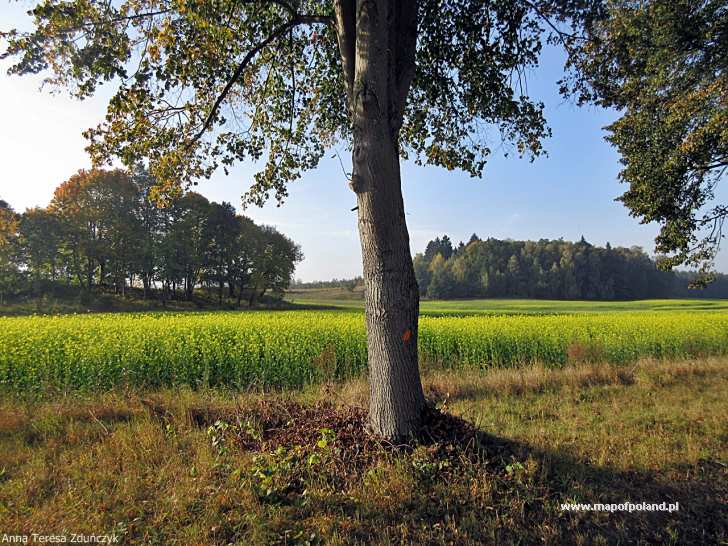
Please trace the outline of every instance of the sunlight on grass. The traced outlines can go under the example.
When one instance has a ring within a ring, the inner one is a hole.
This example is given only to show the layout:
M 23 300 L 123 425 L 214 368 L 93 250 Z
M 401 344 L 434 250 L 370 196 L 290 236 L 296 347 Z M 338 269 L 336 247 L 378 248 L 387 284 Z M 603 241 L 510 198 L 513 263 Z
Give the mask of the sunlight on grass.
M 597 544 L 628 541 L 691 543 L 720 541 L 720 499 L 725 497 L 728 428 L 722 416 L 728 413 L 728 361 L 722 359 L 671 362 L 641 361 L 629 367 L 585 364 L 554 371 L 538 365 L 519 370 L 470 371 L 458 373 L 430 369 L 423 378 L 429 398 L 446 411 L 476 424 L 483 437 L 477 451 L 466 445 L 426 445 L 403 451 L 378 448 L 353 466 L 338 465 L 348 428 L 309 429 L 304 412 L 316 417 L 321 400 L 334 401 L 334 407 L 366 403 L 367 384 L 363 379 L 308 387 L 303 391 L 265 395 L 199 391 L 122 392 L 54 397 L 43 402 L 8 398 L 0 402 L 0 529 L 30 529 L 43 522 L 44 531 L 114 532 L 127 544 L 317 542 L 343 544 L 355 539 L 363 543 L 438 543 L 529 542 Z M 675 513 L 561 513 L 559 502 L 620 502 L 625 501 L 679 501 L 682 510 Z M 288 428 L 292 439 L 268 451 L 257 443 Z M 286 413 L 286 404 L 304 403 L 296 413 Z

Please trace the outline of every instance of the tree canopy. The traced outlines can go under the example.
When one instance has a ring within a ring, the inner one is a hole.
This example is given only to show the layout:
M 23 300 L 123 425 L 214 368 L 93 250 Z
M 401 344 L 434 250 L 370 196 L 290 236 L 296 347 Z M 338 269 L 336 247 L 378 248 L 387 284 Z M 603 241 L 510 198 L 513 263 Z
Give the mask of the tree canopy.
M 117 156 L 130 165 L 145 158 L 153 175 L 164 182 L 168 191 L 210 175 L 215 168 L 248 159 L 266 161 L 246 196 L 248 202 L 261 203 L 272 191 L 280 201 L 286 194 L 286 184 L 317 165 L 329 146 L 340 141 L 350 142 L 352 123 L 349 115 L 352 67 L 343 66 L 334 22 L 353 8 L 348 2 L 272 1 L 127 0 L 116 3 L 82 0 L 44 0 L 30 11 L 36 25 L 32 32 L 4 32 L 8 47 L 1 57 L 18 57 L 10 72 L 20 74 L 49 72 L 47 83 L 69 89 L 76 97 L 87 97 L 106 81 L 118 82 L 118 90 L 109 104 L 106 121 L 86 133 L 93 158 L 100 163 Z M 481 175 L 492 143 L 513 142 L 518 153 L 532 157 L 542 153 L 542 139 L 549 134 L 543 115 L 543 104 L 528 97 L 525 88 L 525 70 L 536 65 L 549 20 L 591 20 L 598 11 L 594 2 L 574 0 L 567 3 L 421 0 L 416 13 L 405 14 L 418 29 L 411 69 L 409 94 L 398 98 L 401 155 L 425 163 Z M 412 38 L 403 33 L 391 48 L 406 51 Z
M 576 243 L 560 240 L 522 241 L 472 238 L 467 245 L 461 244 L 454 250 L 448 237 L 444 236 L 428 242 L 425 253 L 418 253 L 413 260 L 421 295 L 435 299 L 462 298 L 497 298 L 504 297 L 593 300 L 623 300 L 684 297 L 728 297 L 728 275 L 717 275 L 714 283 L 701 290 L 689 290 L 689 283 L 695 281 L 694 274 L 659 271 L 655 262 L 640 247 L 598 247 L 582 239 Z
M 0 292 L 11 295 L 52 293 L 58 287 L 78 287 L 89 291 L 94 287 L 112 287 L 122 295 L 130 285 L 142 288 L 147 297 L 157 286 L 161 296 L 191 298 L 196 287 L 216 287 L 220 302 L 224 295 L 253 303 L 268 290 L 281 294 L 290 282 L 296 265 L 303 257 L 299 246 L 272 227 L 257 225 L 248 218 L 237 214 L 231 204 L 211 202 L 198 193 L 188 192 L 160 208 L 150 198 L 150 189 L 155 183 L 146 172 L 92 170 L 79 172 L 58 186 L 48 208 L 32 208 L 18 215 L 3 201 L 0 205 Z
M 607 3 L 607 16 L 584 28 L 584 37 L 570 42 L 569 75 L 563 82 L 563 91 L 574 96 L 582 103 L 591 102 L 618 110 L 621 116 L 608 127 L 608 139 L 621 154 L 623 167 L 619 177 L 630 186 L 620 199 L 643 222 L 658 222 L 662 228 L 656 240 L 657 252 L 665 255 L 662 265 L 669 268 L 681 264 L 697 266 L 707 273 L 711 268 L 722 237 L 722 227 L 728 212 L 727 204 L 714 202 L 716 188 L 728 169 L 728 6 L 725 0 L 653 0 L 645 2 L 612 0 Z

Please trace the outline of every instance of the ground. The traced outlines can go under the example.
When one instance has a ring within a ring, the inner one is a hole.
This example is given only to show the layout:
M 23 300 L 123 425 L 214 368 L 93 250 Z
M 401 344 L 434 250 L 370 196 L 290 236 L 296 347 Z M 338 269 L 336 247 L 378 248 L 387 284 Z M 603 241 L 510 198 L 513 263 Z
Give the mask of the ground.
M 552 371 L 538 366 L 483 372 L 424 370 L 424 385 L 433 407 L 421 439 L 407 447 L 379 443 L 363 432 L 367 387 L 364 379 L 285 392 L 247 393 L 212 391 L 113 392 L 105 394 L 4 398 L 0 404 L 0 533 L 47 532 L 115 533 L 128 544 L 397 543 L 436 544 L 500 543 L 593 544 L 632 543 L 715 544 L 727 541 L 728 471 L 728 359 L 703 359 L 674 362 L 643 361 L 627 366 L 585 364 Z M 564 512 L 561 503 L 618 503 L 679 502 L 676 512 Z
M 192 299 L 188 301 L 183 298 L 182 294 L 178 291 L 176 298 L 163 301 L 161 293 L 156 292 L 145 298 L 142 290 L 138 288 L 130 289 L 123 295 L 115 293 L 113 289 L 95 287 L 91 293 L 77 287 L 73 287 L 52 295 L 34 296 L 28 295 L 13 298 L 0 304 L 0 316 L 51 315 L 85 313 L 170 311 L 177 312 L 212 310 L 250 310 L 247 298 L 238 303 L 236 298 L 225 297 L 220 305 L 215 289 L 197 289 Z M 278 295 L 266 295 L 253 306 L 257 309 L 268 309 L 272 310 L 296 308 L 307 306 L 295 306 L 285 301 Z
M 720 299 L 667 299 L 618 301 L 551 300 L 502 298 L 494 299 L 423 300 L 420 303 L 420 314 L 429 316 L 448 315 L 538 314 L 602 312 L 623 311 L 719 311 L 728 310 L 728 300 Z M 304 289 L 291 289 L 286 292 L 285 301 L 294 306 L 352 310 L 363 310 L 363 292 L 360 287 L 353 290 L 342 288 Z
M 221 306 L 215 291 L 198 289 L 192 301 L 177 299 L 164 302 L 157 296 L 145 299 L 140 289 L 129 289 L 123 297 L 109 289 L 99 290 L 89 293 L 75 289 L 66 293 L 50 296 L 17 298 L 0 305 L 0 316 L 18 316 L 38 314 L 67 314 L 80 313 L 170 311 L 175 312 L 213 310 L 249 310 L 247 299 L 243 299 L 239 307 L 236 297 L 232 299 L 225 297 Z M 728 310 L 728 299 L 678 299 L 619 301 L 548 300 L 503 298 L 496 299 L 421 300 L 420 314 L 430 316 L 517 314 L 541 314 L 625 311 L 719 311 Z M 352 289 L 340 288 L 306 289 L 296 288 L 287 290 L 282 298 L 277 295 L 267 295 L 255 305 L 255 310 L 309 309 L 363 311 L 364 302 L 362 286 Z

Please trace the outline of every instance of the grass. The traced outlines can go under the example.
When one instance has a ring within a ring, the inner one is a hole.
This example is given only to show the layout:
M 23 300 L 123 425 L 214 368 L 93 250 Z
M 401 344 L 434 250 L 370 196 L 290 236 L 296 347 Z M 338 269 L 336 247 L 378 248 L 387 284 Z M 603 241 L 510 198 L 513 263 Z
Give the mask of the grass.
M 420 311 L 423 316 L 530 314 L 561 314 L 630 311 L 728 311 L 728 299 L 674 299 L 619 301 L 542 300 L 534 299 L 463 299 L 461 300 L 421 300 Z M 324 289 L 292 289 L 287 291 L 285 299 L 292 304 L 343 310 L 364 310 L 363 291 L 359 289 L 352 291 L 341 288 L 326 288 Z
M 47 294 L 40 296 L 29 296 L 17 297 L 0 305 L 0 317 L 10 316 L 87 314 L 108 313 L 173 312 L 191 312 L 227 310 L 270 310 L 310 308 L 310 305 L 295 305 L 273 296 L 266 296 L 251 309 L 245 297 L 239 306 L 236 298 L 225 297 L 220 305 L 217 295 L 213 290 L 197 289 L 191 300 L 184 300 L 179 292 L 175 299 L 163 300 L 160 291 L 153 292 L 145 299 L 141 289 L 135 288 L 127 289 L 126 295 L 116 294 L 112 289 L 95 287 L 91 292 L 79 288 L 71 289 L 66 288 L 57 294 Z
M 558 370 L 536 365 L 521 369 L 464 370 L 456 374 L 437 368 L 423 370 L 426 393 L 447 415 L 461 417 L 478 427 L 468 441 L 450 441 L 446 435 L 409 450 L 374 444 L 357 432 L 367 389 L 365 378 L 264 395 L 207 390 L 117 391 L 113 393 L 61 396 L 43 400 L 17 395 L 0 401 L 0 533 L 43 532 L 117 533 L 125 544 L 370 544 L 414 543 L 419 544 L 605 544 L 628 543 L 709 544 L 726 541 L 728 437 L 728 361 L 725 357 L 673 362 L 642 360 L 629 366 L 582 364 Z M 680 502 L 678 512 L 561 512 L 560 502 L 615 503 L 626 501 Z M 453 427 L 468 427 L 451 417 Z
M 253 309 L 247 308 L 247 299 L 242 299 L 243 306 L 239 309 L 236 300 L 225 297 L 221 307 L 214 291 L 198 289 L 192 301 L 174 299 L 164 302 L 157 296 L 144 300 L 141 289 L 130 289 L 124 297 L 109 290 L 97 290 L 89 294 L 82 291 L 51 296 L 21 298 L 0 305 L 0 316 L 59 315 L 86 313 L 196 312 L 215 310 L 295 310 L 364 311 L 364 291 L 360 286 L 352 290 L 337 288 L 308 289 L 294 288 L 287 291 L 283 300 L 267 297 Z M 728 311 L 728 299 L 676 299 L 621 301 L 601 301 L 510 299 L 425 300 L 421 301 L 420 307 L 422 316 L 453 316 L 523 314 L 564 314 L 623 311 Z

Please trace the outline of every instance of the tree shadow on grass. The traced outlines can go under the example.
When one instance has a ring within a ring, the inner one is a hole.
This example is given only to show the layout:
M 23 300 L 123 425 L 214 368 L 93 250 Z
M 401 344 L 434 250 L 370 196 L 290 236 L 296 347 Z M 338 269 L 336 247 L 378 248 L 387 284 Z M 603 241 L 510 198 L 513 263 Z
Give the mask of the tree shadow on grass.
M 337 407 L 325 402 L 305 406 L 291 401 L 262 401 L 257 409 L 237 415 L 194 414 L 191 419 L 200 427 L 218 419 L 255 424 L 256 433 L 240 432 L 236 442 L 240 450 L 262 453 L 278 485 L 274 495 L 262 495 L 259 502 L 270 507 L 269 518 L 263 520 L 266 531 L 284 537 L 289 530 L 315 534 L 325 540 L 330 532 L 352 543 L 467 544 L 725 544 L 727 529 L 728 474 L 722 463 L 705 461 L 652 471 L 639 470 L 629 471 L 593 465 L 564 450 L 545 450 L 526 443 L 485 433 L 461 418 L 433 409 L 428 410 L 420 438 L 407 444 L 395 445 L 380 441 L 365 433 L 366 413 L 362 408 Z M 561 509 L 564 503 L 617 505 L 625 503 L 678 504 L 676 511 L 573 511 Z M 332 431 L 333 439 L 320 449 L 321 431 Z M 310 466 L 312 454 L 318 462 Z M 327 522 L 322 532 L 320 521 Z
M 500 492 L 504 499 L 513 494 L 525 495 L 531 498 L 524 505 L 524 526 L 529 530 L 527 542 L 588 543 L 722 544 L 728 536 L 728 511 L 728 472 L 721 462 L 702 460 L 695 464 L 681 464 L 655 471 L 637 470 L 625 471 L 606 466 L 596 466 L 573 455 L 566 450 L 546 450 L 518 441 L 477 431 L 478 450 L 493 474 L 512 478 L 513 488 L 503 487 Z M 564 503 L 608 505 L 609 509 L 598 511 L 577 511 L 561 509 Z M 645 503 L 666 507 L 677 507 L 674 511 L 628 509 L 627 503 L 638 504 Z M 504 542 L 519 542 L 519 537 L 505 531 Z M 535 470 L 529 475 L 529 462 Z

